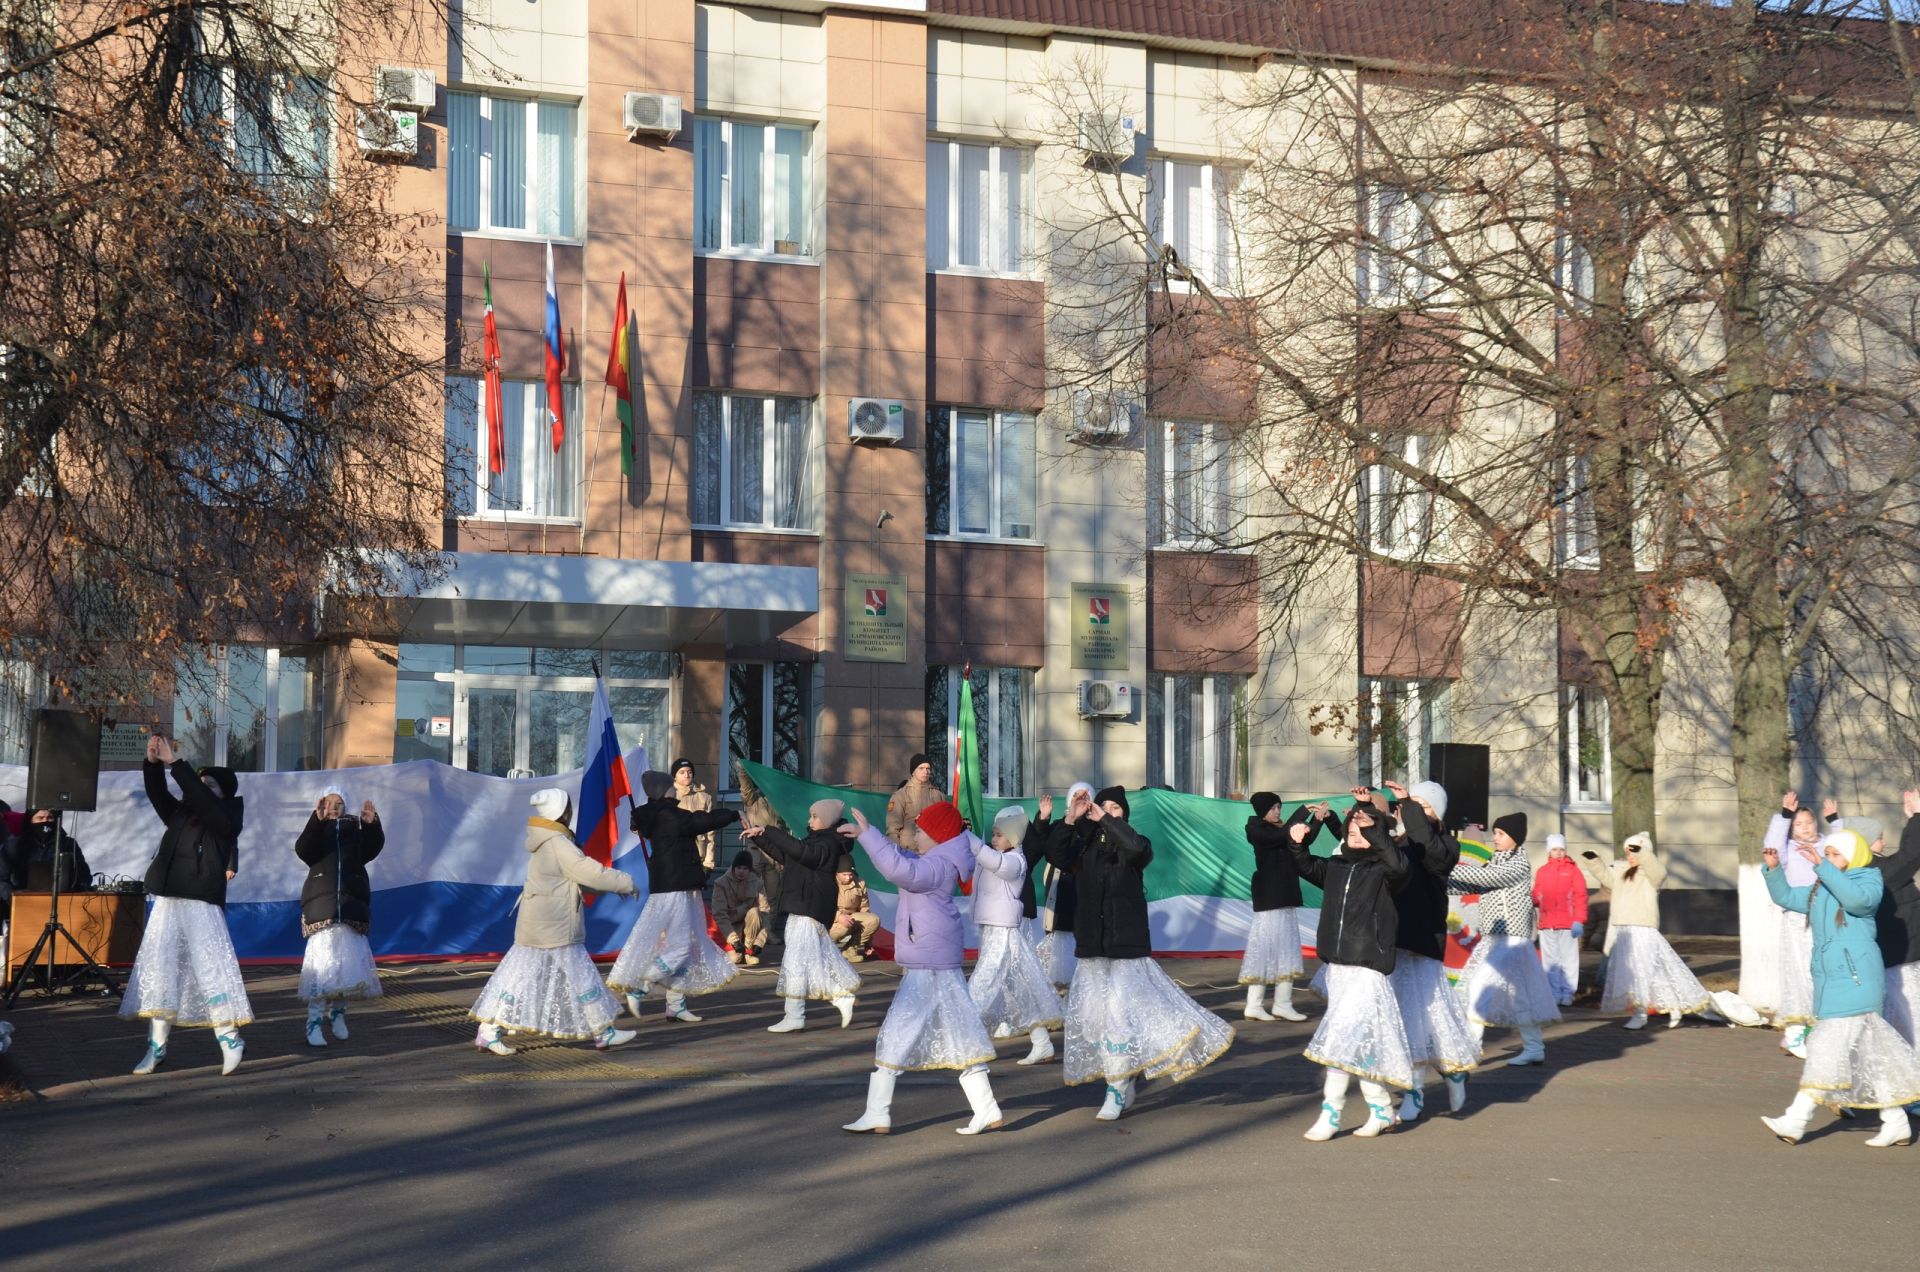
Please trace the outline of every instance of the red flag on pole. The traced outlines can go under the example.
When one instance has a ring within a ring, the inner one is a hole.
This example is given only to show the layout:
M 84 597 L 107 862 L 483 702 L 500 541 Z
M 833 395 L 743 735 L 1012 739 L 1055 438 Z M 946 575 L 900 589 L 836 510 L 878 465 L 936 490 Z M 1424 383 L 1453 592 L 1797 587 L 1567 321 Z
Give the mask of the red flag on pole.
M 501 353 L 490 287 L 490 261 L 485 268 L 485 307 L 483 325 L 484 415 L 488 436 L 489 472 L 501 475 L 505 468 L 503 433 L 504 414 L 501 369 Z

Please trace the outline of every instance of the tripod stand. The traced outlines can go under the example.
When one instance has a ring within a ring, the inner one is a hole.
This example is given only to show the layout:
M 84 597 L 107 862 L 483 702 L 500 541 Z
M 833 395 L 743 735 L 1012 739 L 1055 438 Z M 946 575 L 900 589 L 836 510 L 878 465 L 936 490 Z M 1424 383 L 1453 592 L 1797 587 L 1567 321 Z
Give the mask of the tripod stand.
M 114 987 L 112 973 L 98 962 L 61 922 L 60 903 L 63 867 L 72 856 L 63 852 L 62 839 L 61 811 L 55 807 L 53 826 L 53 864 L 50 888 L 50 909 L 46 923 L 31 952 L 15 974 L 6 994 L 4 1008 L 11 1009 L 38 963 L 44 949 L 45 957 L 43 992 L 50 997 L 58 986 L 100 981 L 103 994 L 111 993 Z M 57 938 L 63 938 L 78 958 L 80 965 L 63 978 L 57 975 Z

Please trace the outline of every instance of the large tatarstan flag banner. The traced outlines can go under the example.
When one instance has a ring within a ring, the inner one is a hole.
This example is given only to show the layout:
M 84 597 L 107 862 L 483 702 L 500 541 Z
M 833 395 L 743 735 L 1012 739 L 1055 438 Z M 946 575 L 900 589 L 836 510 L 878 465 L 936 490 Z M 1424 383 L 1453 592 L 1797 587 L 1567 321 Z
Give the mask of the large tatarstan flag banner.
M 565 350 L 561 327 L 553 258 L 552 243 L 546 244 L 545 283 L 544 363 L 548 412 L 551 424 L 553 448 L 556 453 L 561 449 L 565 434 L 563 378 L 566 367 Z

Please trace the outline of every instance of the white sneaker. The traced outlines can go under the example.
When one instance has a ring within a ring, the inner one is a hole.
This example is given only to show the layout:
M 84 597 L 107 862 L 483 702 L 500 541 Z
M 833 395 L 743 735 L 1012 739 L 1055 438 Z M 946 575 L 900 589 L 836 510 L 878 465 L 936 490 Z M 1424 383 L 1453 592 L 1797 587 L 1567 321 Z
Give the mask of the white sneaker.
M 155 1071 L 164 1060 L 166 1055 L 166 1048 L 162 1045 L 149 1042 L 145 1055 L 132 1071 L 134 1075 L 147 1075 Z
M 333 1034 L 336 1039 L 344 1041 L 349 1038 L 349 1034 L 346 1019 L 346 1011 L 344 1006 L 335 1005 L 330 1009 L 329 1018 Z
M 609 1025 L 594 1042 L 596 1049 L 605 1050 L 623 1045 L 632 1041 L 637 1037 L 637 1031 L 616 1029 Z
M 1644 1028 L 1648 1022 L 1648 1017 L 1646 1011 L 1635 1011 L 1623 1025 L 1623 1028 L 1630 1030 L 1638 1030 Z
M 515 1054 L 516 1049 L 502 1041 L 500 1027 L 492 1025 L 482 1025 L 477 1031 L 474 1042 L 476 1048 L 498 1056 L 509 1056 Z
M 328 1045 L 324 1032 L 322 1018 L 309 1016 L 306 1022 L 306 1041 L 310 1047 L 323 1048 Z
M 1331 1103 L 1323 1101 L 1319 1118 L 1302 1137 L 1308 1141 L 1321 1142 L 1329 1140 L 1337 1133 L 1340 1123 L 1340 1110 Z
M 244 1052 L 244 1042 L 236 1030 L 223 1033 L 216 1031 L 222 1054 L 222 1076 L 231 1075 L 240 1065 Z

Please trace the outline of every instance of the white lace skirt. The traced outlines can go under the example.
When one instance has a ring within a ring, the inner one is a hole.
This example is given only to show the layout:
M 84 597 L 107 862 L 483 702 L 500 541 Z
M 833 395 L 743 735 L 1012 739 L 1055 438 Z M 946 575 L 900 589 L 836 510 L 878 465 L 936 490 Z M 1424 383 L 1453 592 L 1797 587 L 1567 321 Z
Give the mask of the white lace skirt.
M 1327 1008 L 1304 1054 L 1308 1061 L 1404 1090 L 1411 1089 L 1413 1062 L 1397 998 L 1386 976 L 1367 968 L 1330 964 L 1323 967 Z
M 1062 1004 L 1023 927 L 981 925 L 979 955 L 966 985 L 983 1024 L 990 1028 L 1004 1025 L 1014 1033 L 1024 1033 L 1036 1027 L 1058 1028 L 1062 1023 Z
M 476 1020 L 514 1032 L 541 1034 L 562 1039 L 595 1039 L 617 1018 L 618 1008 L 582 944 L 543 949 L 515 944 L 498 965 L 468 1014 Z
M 237 1027 L 253 1020 L 250 1004 L 222 908 L 203 901 L 155 896 L 118 1015 L 124 1018 L 162 1019 L 181 1026 Z
M 1781 910 L 1780 1000 L 1774 1021 L 1775 1026 L 1808 1025 L 1813 1023 L 1812 939 L 1807 916 L 1795 911 Z
M 1920 1100 L 1920 1056 L 1880 1014 L 1818 1019 L 1806 1039 L 1807 1057 L 1798 1086 L 1820 1103 L 1832 1108 L 1880 1109 L 1907 1105 Z
M 1467 1015 L 1471 1023 L 1482 1026 L 1532 1026 L 1560 1020 L 1557 1004 L 1532 940 L 1519 936 L 1485 935 L 1476 945 L 1460 977 Z
M 1425 1065 L 1445 1073 L 1469 1072 L 1478 1064 L 1481 1049 L 1441 961 L 1402 949 L 1397 951 L 1395 970 L 1388 979 L 1398 1007 L 1409 1056 L 1414 1066 Z
M 1239 984 L 1270 985 L 1294 981 L 1304 975 L 1304 961 L 1299 931 L 1297 907 L 1286 907 L 1254 913 L 1238 979 Z
M 1038 957 L 1052 984 L 1058 990 L 1064 990 L 1072 983 L 1077 965 L 1077 950 L 1076 939 L 1072 931 L 1057 931 L 1044 934 L 1038 946 Z
M 775 991 L 781 997 L 826 1000 L 855 994 L 860 985 L 860 977 L 830 937 L 824 924 L 804 915 L 790 914 L 785 925 L 782 957 Z
M 1610 956 L 1600 1008 L 1604 1012 L 1627 1011 L 1699 1014 L 1711 1007 L 1711 996 L 1657 929 L 1649 926 L 1616 926 L 1615 948 Z
M 996 1051 L 969 993 L 965 977 L 959 969 L 906 968 L 879 1031 L 875 1051 L 877 1066 L 898 1071 L 940 1069 L 964 1070 L 993 1061 Z
M 650 895 L 609 973 L 608 986 L 612 992 L 645 995 L 656 983 L 679 995 L 701 995 L 720 989 L 733 980 L 740 971 L 708 935 L 708 915 L 698 889 Z
M 367 936 L 342 923 L 335 923 L 307 938 L 299 985 L 299 996 L 309 1002 L 380 997 L 382 991 L 378 973 Z
M 1066 1085 L 1102 1080 L 1114 1084 L 1131 1077 L 1186 1079 L 1225 1053 L 1234 1040 L 1234 1030 L 1219 1017 L 1201 1007 L 1149 957 L 1121 959 L 1093 958 L 1078 961 L 1067 999 L 1063 1064 Z
M 1909 963 L 1886 968 L 1885 976 L 1885 999 L 1881 1014 L 1910 1045 L 1920 1046 L 1920 1040 L 1916 1040 L 1916 1021 L 1920 1021 L 1920 963 Z

